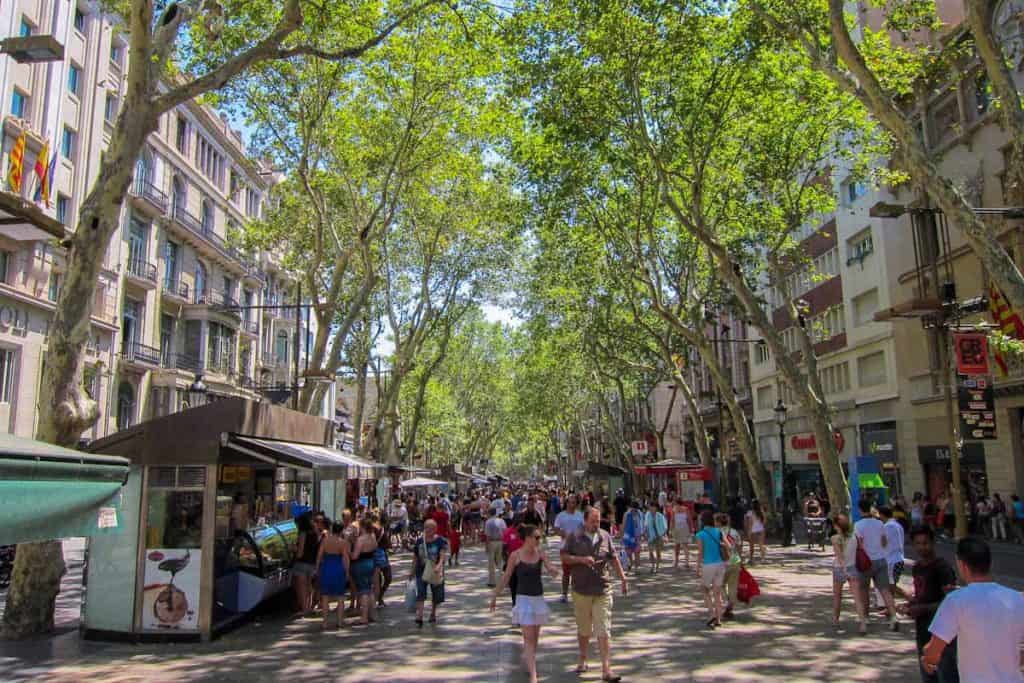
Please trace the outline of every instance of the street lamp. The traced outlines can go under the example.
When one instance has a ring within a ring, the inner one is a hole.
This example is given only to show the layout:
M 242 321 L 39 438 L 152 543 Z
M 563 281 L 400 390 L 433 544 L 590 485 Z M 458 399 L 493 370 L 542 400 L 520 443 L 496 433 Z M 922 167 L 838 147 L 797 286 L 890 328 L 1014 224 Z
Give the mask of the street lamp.
M 207 387 L 202 380 L 204 376 L 200 373 L 196 373 L 194 382 L 188 387 L 189 403 L 190 407 L 196 407 L 200 405 L 200 401 L 206 397 L 207 393 Z
M 774 409 L 775 419 L 779 429 L 781 484 L 781 498 L 783 521 L 783 545 L 790 545 L 792 521 L 788 503 L 788 475 L 786 463 L 785 430 L 788 408 L 780 397 Z

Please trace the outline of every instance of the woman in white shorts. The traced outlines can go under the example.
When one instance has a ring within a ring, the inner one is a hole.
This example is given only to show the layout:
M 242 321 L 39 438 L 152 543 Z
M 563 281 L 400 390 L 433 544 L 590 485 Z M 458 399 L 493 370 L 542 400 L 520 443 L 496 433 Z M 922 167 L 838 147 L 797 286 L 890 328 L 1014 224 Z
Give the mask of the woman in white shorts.
M 765 538 L 765 516 L 760 503 L 756 499 L 751 501 L 751 508 L 746 514 L 744 520 L 745 532 L 749 545 L 749 552 L 748 563 L 753 565 L 754 559 L 754 553 L 755 545 L 758 545 L 760 550 L 760 558 L 763 563 L 766 557 Z
M 675 557 L 674 568 L 678 568 L 679 564 L 680 550 L 684 550 L 685 568 L 690 569 L 690 547 L 692 540 L 692 529 L 689 508 L 680 500 L 675 500 L 673 504 L 673 509 L 670 519 L 671 532 L 675 543 Z
M 546 569 L 553 578 L 559 578 L 558 568 L 551 564 L 541 550 L 542 532 L 539 528 L 532 525 L 522 525 L 519 531 L 524 546 L 510 554 L 505 572 L 492 597 L 490 610 L 495 611 L 497 598 L 515 573 L 517 581 L 516 602 L 512 612 L 515 623 L 521 626 L 523 638 L 523 659 L 529 673 L 531 683 L 537 683 L 536 654 L 541 626 L 547 623 L 550 613 L 543 596 L 542 569 Z
M 856 561 L 857 539 L 854 533 L 848 516 L 840 513 L 835 518 L 833 523 L 837 533 L 832 536 L 831 540 L 834 552 L 833 571 L 833 627 L 838 630 L 840 626 L 839 618 L 841 609 L 843 588 L 844 584 L 849 583 L 855 606 L 860 633 L 866 632 L 866 616 L 862 606 L 859 574 L 856 568 Z

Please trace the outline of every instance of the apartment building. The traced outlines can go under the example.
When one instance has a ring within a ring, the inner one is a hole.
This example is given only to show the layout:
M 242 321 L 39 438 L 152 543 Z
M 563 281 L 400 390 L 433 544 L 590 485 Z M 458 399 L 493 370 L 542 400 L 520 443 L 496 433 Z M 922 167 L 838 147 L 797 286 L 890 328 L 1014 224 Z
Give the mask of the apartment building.
M 719 478 L 727 477 L 727 491 L 750 495 L 751 487 L 735 436 L 735 431 L 727 407 L 721 405 L 720 396 L 709 369 L 696 352 L 692 351 L 686 360 L 684 371 L 697 400 L 697 407 L 711 441 L 712 451 L 716 469 L 715 476 Z M 733 392 L 748 421 L 753 418 L 750 366 L 750 358 L 748 352 L 750 327 L 742 318 L 727 311 L 710 312 L 704 328 L 704 335 L 712 344 L 724 373 L 730 379 Z M 648 395 L 649 410 L 656 430 L 665 429 L 664 440 L 665 458 L 700 463 L 694 432 L 694 424 L 685 398 L 676 391 L 673 382 L 663 382 L 656 385 Z
M 890 488 L 908 495 L 918 490 L 935 496 L 948 489 L 951 473 L 938 334 L 924 327 L 919 315 L 893 316 L 891 310 L 924 297 L 917 273 L 910 215 L 894 219 L 871 217 L 871 208 L 879 203 L 929 207 L 928 199 L 911 187 L 870 187 L 836 164 L 832 176 L 838 202 L 835 212 L 808 226 L 802 244 L 812 265 L 790 275 L 790 291 L 808 303 L 822 383 L 832 408 L 843 461 L 856 454 L 877 455 Z M 1010 148 L 990 102 L 985 75 L 976 57 L 963 63 L 950 87 L 934 89 L 914 106 L 920 125 L 922 139 L 939 160 L 939 168 L 962 188 L 974 207 L 1020 206 L 1021 199 L 1010 197 L 1002 181 Z M 1008 376 L 995 375 L 998 440 L 964 440 L 962 448 L 962 469 L 970 498 L 990 492 L 1024 492 L 1024 362 L 1011 360 Z M 755 346 L 750 349 L 755 423 L 761 456 L 775 472 L 779 491 L 779 431 L 773 409 L 780 397 L 789 409 L 785 427 L 786 455 L 802 491 L 820 486 L 816 446 L 806 419 L 783 386 L 767 347 Z M 986 295 L 989 281 L 980 261 L 952 225 L 948 253 L 941 249 L 941 233 L 935 225 L 925 239 L 935 247 L 931 258 L 943 273 L 948 262 L 959 300 Z M 1021 15 L 1006 2 L 996 11 L 997 30 L 1012 48 L 1019 87 L 1024 85 L 1020 36 L 1024 35 Z M 1016 259 L 1024 255 L 1022 221 L 993 216 L 994 223 Z M 943 1 L 936 4 L 953 40 L 962 35 L 963 4 Z M 764 288 L 777 328 L 792 339 L 779 292 Z M 857 15 L 862 25 L 881 27 L 880 11 L 863 6 Z M 963 322 L 992 320 L 980 313 Z
M 135 176 L 123 206 L 121 229 L 108 248 L 93 305 L 92 332 L 87 353 L 86 389 L 100 405 L 100 419 L 85 437 L 95 438 L 187 406 L 187 387 L 201 374 L 211 400 L 221 396 L 267 397 L 281 401 L 295 381 L 295 353 L 303 356 L 313 332 L 306 323 L 308 310 L 297 305 L 294 282 L 271 253 L 243 254 L 231 245 L 230 234 L 261 214 L 276 176 L 268 166 L 248 156 L 240 134 L 212 109 L 192 101 L 163 116 L 136 165 Z M 0 6 L 0 25 L 9 27 L 9 35 L 50 35 L 64 46 L 64 60 L 22 65 L 5 55 L 0 56 L 4 167 L 15 141 L 23 130 L 28 132 L 21 197 L 30 201 L 37 183 L 32 168 L 45 140 L 57 157 L 52 183 L 52 207 L 38 206 L 46 215 L 74 231 L 81 202 L 95 180 L 122 101 L 128 65 L 126 43 L 94 3 L 25 0 Z M 0 430 L 28 436 L 34 432 L 36 399 L 47 330 L 65 267 L 64 250 L 37 230 L 19 242 L 0 231 Z

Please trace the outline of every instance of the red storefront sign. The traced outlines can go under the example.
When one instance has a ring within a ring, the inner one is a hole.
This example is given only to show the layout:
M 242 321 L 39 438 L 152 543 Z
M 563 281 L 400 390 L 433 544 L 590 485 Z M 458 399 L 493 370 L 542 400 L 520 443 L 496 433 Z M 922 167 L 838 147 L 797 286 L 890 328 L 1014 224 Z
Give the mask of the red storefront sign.
M 679 470 L 679 479 L 683 481 L 708 481 L 712 480 L 712 473 L 710 469 L 702 467 L 698 468 Z
M 817 448 L 816 437 L 813 433 L 804 435 L 794 435 L 791 439 L 790 445 L 795 450 L 808 450 Z M 841 452 L 845 445 L 845 440 L 840 430 L 836 430 L 833 434 L 833 440 L 836 447 L 837 451 Z M 813 460 L 818 460 L 818 453 L 812 453 L 808 455 L 808 459 Z

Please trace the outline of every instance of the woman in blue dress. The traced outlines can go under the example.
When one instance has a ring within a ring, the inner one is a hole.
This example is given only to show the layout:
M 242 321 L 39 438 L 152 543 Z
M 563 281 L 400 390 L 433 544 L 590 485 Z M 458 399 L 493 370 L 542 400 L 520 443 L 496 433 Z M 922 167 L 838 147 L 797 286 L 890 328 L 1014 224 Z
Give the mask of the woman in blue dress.
M 643 530 L 643 517 L 637 501 L 633 500 L 629 504 L 629 509 L 625 516 L 623 526 L 623 546 L 626 551 L 628 570 L 632 571 L 638 566 L 640 557 L 641 537 Z
M 344 626 L 344 599 L 349 580 L 348 576 L 349 560 L 349 544 L 344 535 L 344 525 L 337 522 L 330 526 L 332 532 L 321 540 L 317 561 L 317 571 L 320 587 L 320 606 L 323 618 L 321 629 L 328 629 L 328 607 L 330 598 L 337 600 L 337 628 Z M 325 520 L 325 524 L 329 524 L 329 520 Z

